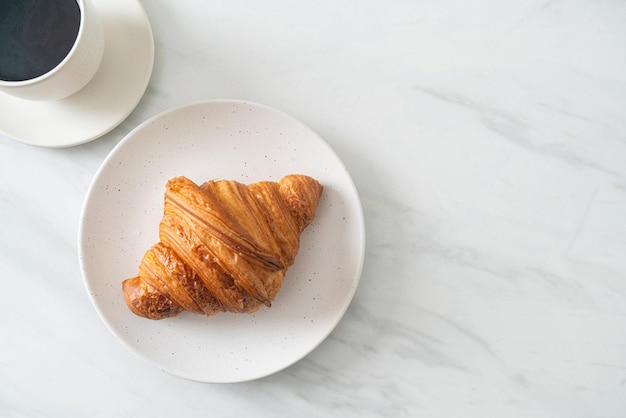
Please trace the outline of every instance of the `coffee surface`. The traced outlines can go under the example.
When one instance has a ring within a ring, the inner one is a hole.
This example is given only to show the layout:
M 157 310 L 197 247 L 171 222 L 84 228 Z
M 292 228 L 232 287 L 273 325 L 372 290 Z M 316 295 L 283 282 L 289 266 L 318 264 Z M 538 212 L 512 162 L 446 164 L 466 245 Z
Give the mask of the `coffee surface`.
M 0 79 L 7 81 L 20 81 L 35 78 L 44 74 L 56 67 L 67 55 L 73 46 L 78 34 L 80 23 L 80 10 L 76 0 L 0 0 Z

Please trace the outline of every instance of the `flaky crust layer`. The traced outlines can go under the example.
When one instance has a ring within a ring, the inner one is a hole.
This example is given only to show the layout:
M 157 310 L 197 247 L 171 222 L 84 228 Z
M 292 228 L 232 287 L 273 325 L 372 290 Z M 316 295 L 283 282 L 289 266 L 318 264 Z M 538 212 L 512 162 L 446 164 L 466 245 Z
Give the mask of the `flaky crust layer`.
M 254 312 L 264 305 L 269 307 L 280 289 L 287 269 L 293 264 L 299 248 L 301 232 L 313 221 L 323 188 L 319 181 L 304 175 L 294 174 L 283 177 L 279 182 L 264 181 L 247 185 L 231 180 L 217 180 L 198 185 L 185 177 L 177 177 L 167 181 L 164 202 L 164 214 L 159 226 L 159 242 L 147 250 L 140 264 L 138 276 L 123 281 L 122 290 L 128 307 L 137 315 L 151 319 L 160 319 L 178 315 L 182 311 L 211 315 L 221 312 L 248 313 Z

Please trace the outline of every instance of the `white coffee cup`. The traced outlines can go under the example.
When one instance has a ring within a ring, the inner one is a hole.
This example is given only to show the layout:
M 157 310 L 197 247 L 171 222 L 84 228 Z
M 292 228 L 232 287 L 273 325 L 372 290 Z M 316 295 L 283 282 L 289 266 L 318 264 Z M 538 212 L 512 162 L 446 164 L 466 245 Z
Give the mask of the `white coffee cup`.
M 80 13 L 80 19 L 78 33 L 70 50 L 58 64 L 48 71 L 33 78 L 21 80 L 7 80 L 0 77 L 0 91 L 24 99 L 40 101 L 50 101 L 65 98 L 79 91 L 91 80 L 96 73 L 100 65 L 104 50 L 104 35 L 101 22 L 96 10 L 92 4 L 91 0 L 76 0 Z M 7 59 L 0 56 L 0 60 Z

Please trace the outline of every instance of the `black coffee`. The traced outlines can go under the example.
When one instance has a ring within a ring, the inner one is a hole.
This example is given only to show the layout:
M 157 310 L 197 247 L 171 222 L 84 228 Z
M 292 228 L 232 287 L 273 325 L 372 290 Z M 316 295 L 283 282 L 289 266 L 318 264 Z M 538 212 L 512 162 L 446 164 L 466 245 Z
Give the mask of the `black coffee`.
M 80 24 L 80 11 L 76 0 L 0 0 L 0 79 L 7 81 L 20 81 L 34 78 L 46 73 L 55 67 L 64 59 L 71 49 L 76 39 Z

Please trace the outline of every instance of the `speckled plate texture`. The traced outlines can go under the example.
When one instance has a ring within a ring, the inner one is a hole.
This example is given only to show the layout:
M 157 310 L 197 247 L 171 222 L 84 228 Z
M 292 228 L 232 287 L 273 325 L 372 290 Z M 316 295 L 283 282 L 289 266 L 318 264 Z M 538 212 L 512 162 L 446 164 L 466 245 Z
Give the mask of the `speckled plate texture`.
M 352 299 L 359 281 L 364 258 L 365 238 L 363 212 L 356 188 L 346 168 L 327 143 L 306 126 L 284 113 L 262 105 L 243 101 L 216 100 L 192 104 L 167 111 L 145 122 L 130 133 L 113 149 L 96 174 L 85 199 L 79 227 L 79 257 L 85 286 L 97 312 L 110 330 L 123 344 L 140 357 L 167 372 L 186 379 L 215 383 L 238 382 L 257 379 L 282 370 L 306 356 L 328 336 L 341 319 Z M 264 308 L 253 314 L 223 314 L 207 317 L 186 312 L 175 318 L 153 321 L 135 316 L 126 306 L 121 290 L 121 281 L 137 274 L 139 263 L 145 251 L 158 240 L 158 225 L 162 215 L 164 187 L 168 179 L 182 174 L 197 183 L 212 179 L 232 179 L 246 183 L 264 180 L 278 180 L 284 175 L 294 173 L 305 174 L 318 179 L 324 188 L 315 219 L 302 235 L 300 250 L 271 308 Z

